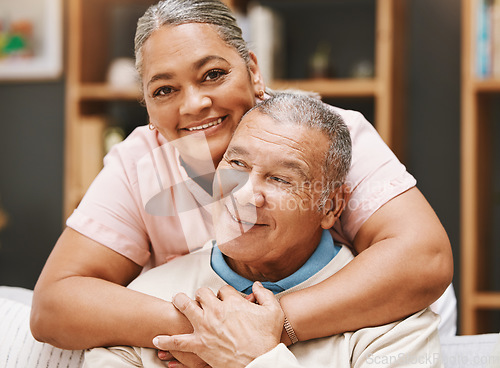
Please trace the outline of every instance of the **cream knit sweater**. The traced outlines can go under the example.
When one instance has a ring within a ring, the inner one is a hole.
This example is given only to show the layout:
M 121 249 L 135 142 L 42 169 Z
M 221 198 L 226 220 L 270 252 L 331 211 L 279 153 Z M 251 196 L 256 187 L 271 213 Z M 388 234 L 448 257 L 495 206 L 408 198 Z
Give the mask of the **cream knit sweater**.
M 429 310 L 425 309 L 402 320 L 385 325 L 298 343 L 288 348 L 282 344 L 250 363 L 246 368 L 301 368 L 386 367 L 442 367 L 438 331 L 439 317 Z M 206 249 L 180 257 L 168 263 L 148 271 L 133 281 L 129 287 L 165 300 L 170 300 L 172 296 L 182 291 L 192 298 L 199 287 L 208 287 L 216 292 L 226 283 L 213 271 L 210 265 L 211 248 Z M 159 360 L 154 349 L 120 346 L 108 348 L 96 348 L 86 353 L 85 366 L 89 368 L 107 367 L 165 367 L 165 363 Z M 353 256 L 349 249 L 344 246 L 331 262 L 316 274 L 304 282 L 277 295 L 278 298 L 286 294 L 318 283 L 334 274 L 352 260 Z

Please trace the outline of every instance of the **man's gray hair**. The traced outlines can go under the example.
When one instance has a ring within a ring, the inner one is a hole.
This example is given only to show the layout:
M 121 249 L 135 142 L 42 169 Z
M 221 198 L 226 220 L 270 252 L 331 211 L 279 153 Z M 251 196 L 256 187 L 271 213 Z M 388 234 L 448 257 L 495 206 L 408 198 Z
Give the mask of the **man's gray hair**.
M 214 26 L 222 40 L 232 47 L 234 47 L 248 65 L 250 59 L 248 47 L 242 36 L 242 32 L 237 24 L 236 20 L 231 11 L 225 4 L 218 0 L 163 0 L 149 7 L 145 13 L 138 21 L 135 38 L 135 48 L 136 68 L 142 77 L 143 65 L 143 61 L 142 48 L 144 44 L 154 32 L 164 26 L 173 26 L 190 23 L 206 23 Z
M 248 112 L 255 110 L 270 117 L 276 122 L 287 123 L 306 126 L 321 131 L 329 138 L 330 142 L 329 149 L 325 154 L 325 158 L 323 166 L 323 175 L 326 182 L 322 193 L 321 204 L 321 208 L 324 206 L 330 194 L 339 187 L 344 184 L 351 165 L 352 145 L 350 134 L 348 129 L 341 116 L 330 107 L 319 100 L 303 94 L 291 93 L 275 93 L 274 95 L 258 104 Z

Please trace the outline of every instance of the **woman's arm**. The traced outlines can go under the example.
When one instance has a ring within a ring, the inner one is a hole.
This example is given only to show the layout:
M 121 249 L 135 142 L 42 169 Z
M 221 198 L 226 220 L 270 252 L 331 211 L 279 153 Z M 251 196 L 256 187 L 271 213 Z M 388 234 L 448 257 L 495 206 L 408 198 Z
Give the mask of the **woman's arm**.
M 35 287 L 31 319 L 31 330 L 36 339 L 64 349 L 84 349 L 97 346 L 126 345 L 153 347 L 152 340 L 157 334 L 184 333 L 191 332 L 192 328 L 186 318 L 175 309 L 172 304 L 156 298 L 127 289 L 125 286 L 140 273 L 141 267 L 125 257 L 67 227 L 60 237 L 47 262 Z
M 451 282 L 453 271 L 453 263 L 450 244 L 446 233 L 431 207 L 417 188 L 413 188 L 389 201 L 373 214 L 362 226 L 355 237 L 354 246 L 358 254 L 347 266 L 324 282 L 300 291 L 283 296 L 279 301 L 299 340 L 306 340 L 359 329 L 360 328 L 388 323 L 404 317 L 428 306 L 440 296 Z M 289 343 L 285 333 L 282 341 Z

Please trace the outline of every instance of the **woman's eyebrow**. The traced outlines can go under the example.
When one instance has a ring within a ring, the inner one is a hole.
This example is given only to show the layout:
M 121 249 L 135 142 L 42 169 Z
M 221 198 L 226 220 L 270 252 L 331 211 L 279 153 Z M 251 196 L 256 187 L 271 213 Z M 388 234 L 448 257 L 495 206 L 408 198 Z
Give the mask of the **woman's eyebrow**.
M 148 87 L 153 83 L 159 80 L 168 80 L 173 78 L 175 74 L 166 72 L 167 73 L 160 73 L 156 74 L 149 80 L 147 85 Z
M 206 64 L 212 61 L 220 61 L 229 64 L 229 62 L 224 58 L 220 56 L 214 55 L 209 55 L 207 56 L 202 58 L 194 63 L 193 62 L 192 68 L 193 70 L 197 70 L 201 68 Z
M 203 66 L 211 61 L 216 60 L 229 64 L 229 63 L 225 58 L 215 55 L 211 55 L 204 57 L 192 64 L 192 70 L 197 70 L 203 67 Z M 169 80 L 175 77 L 175 73 L 164 72 L 163 73 L 159 73 L 154 75 L 148 82 L 147 87 L 151 86 L 149 85 L 159 80 Z

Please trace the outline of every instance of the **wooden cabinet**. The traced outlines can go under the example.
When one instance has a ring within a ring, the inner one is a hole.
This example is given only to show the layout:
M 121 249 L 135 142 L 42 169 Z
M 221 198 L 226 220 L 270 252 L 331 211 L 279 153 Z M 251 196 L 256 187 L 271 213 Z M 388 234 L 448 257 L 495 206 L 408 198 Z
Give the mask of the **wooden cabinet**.
M 78 204 L 90 183 L 101 167 L 103 151 L 101 136 L 110 122 L 106 117 L 111 106 L 118 102 L 138 105 L 140 94 L 137 89 L 113 90 L 106 82 L 106 74 L 112 59 L 116 33 L 112 27 L 115 14 L 120 9 L 136 10 L 139 17 L 148 6 L 156 2 L 155 0 L 72 0 L 67 2 L 68 7 L 66 129 L 65 135 L 64 218 L 67 218 Z M 399 156 L 403 157 L 403 114 L 404 110 L 403 75 L 404 60 L 403 45 L 405 4 L 405 0 L 364 0 L 364 4 L 369 4 L 373 8 L 374 26 L 373 32 L 374 46 L 374 77 L 366 79 L 313 79 L 275 80 L 267 81 L 272 88 L 298 88 L 317 92 L 326 98 L 372 99 L 374 108 L 374 123 L 381 136 Z M 133 39 L 135 24 L 129 30 L 119 33 L 120 38 L 130 38 L 130 57 L 133 53 Z M 244 7 L 249 1 L 235 0 L 227 1 L 230 6 Z M 349 45 L 343 52 L 348 53 L 350 48 L 357 48 L 356 44 Z M 344 0 L 335 0 L 342 4 L 352 3 Z M 302 0 L 302 6 L 309 6 L 309 2 Z M 144 118 L 139 124 L 146 124 L 148 118 Z M 342 36 L 349 38 L 349 32 Z M 363 1 L 355 0 L 362 5 Z
M 406 0 L 376 0 L 367 2 L 374 7 L 374 27 L 373 31 L 374 47 L 374 78 L 350 78 L 295 80 L 271 80 L 269 84 L 273 88 L 277 89 L 286 88 L 295 88 L 317 92 L 324 98 L 373 99 L 374 107 L 373 122 L 377 130 L 383 139 L 403 161 L 405 152 L 404 129 L 405 100 L 404 91 L 404 77 L 406 62 L 404 45 L 406 4 Z M 339 49 L 334 52 L 349 53 L 349 49 Z M 349 39 L 349 31 L 342 33 L 342 37 Z M 357 47 L 356 42 L 347 46 L 354 49 Z M 343 11 L 340 7 L 338 11 Z
M 494 150 L 493 139 L 495 129 L 494 118 L 500 95 L 500 79 L 491 77 L 483 78 L 477 77 L 477 57 L 478 53 L 477 20 L 479 0 L 462 0 L 462 39 L 461 146 L 461 257 L 460 273 L 461 283 L 460 325 L 462 334 L 472 334 L 488 332 L 498 332 L 498 315 L 500 311 L 500 292 L 494 289 L 494 268 L 498 269 L 498 257 L 495 261 L 493 233 L 494 233 L 494 203 L 493 174 L 499 169 L 493 165 Z

